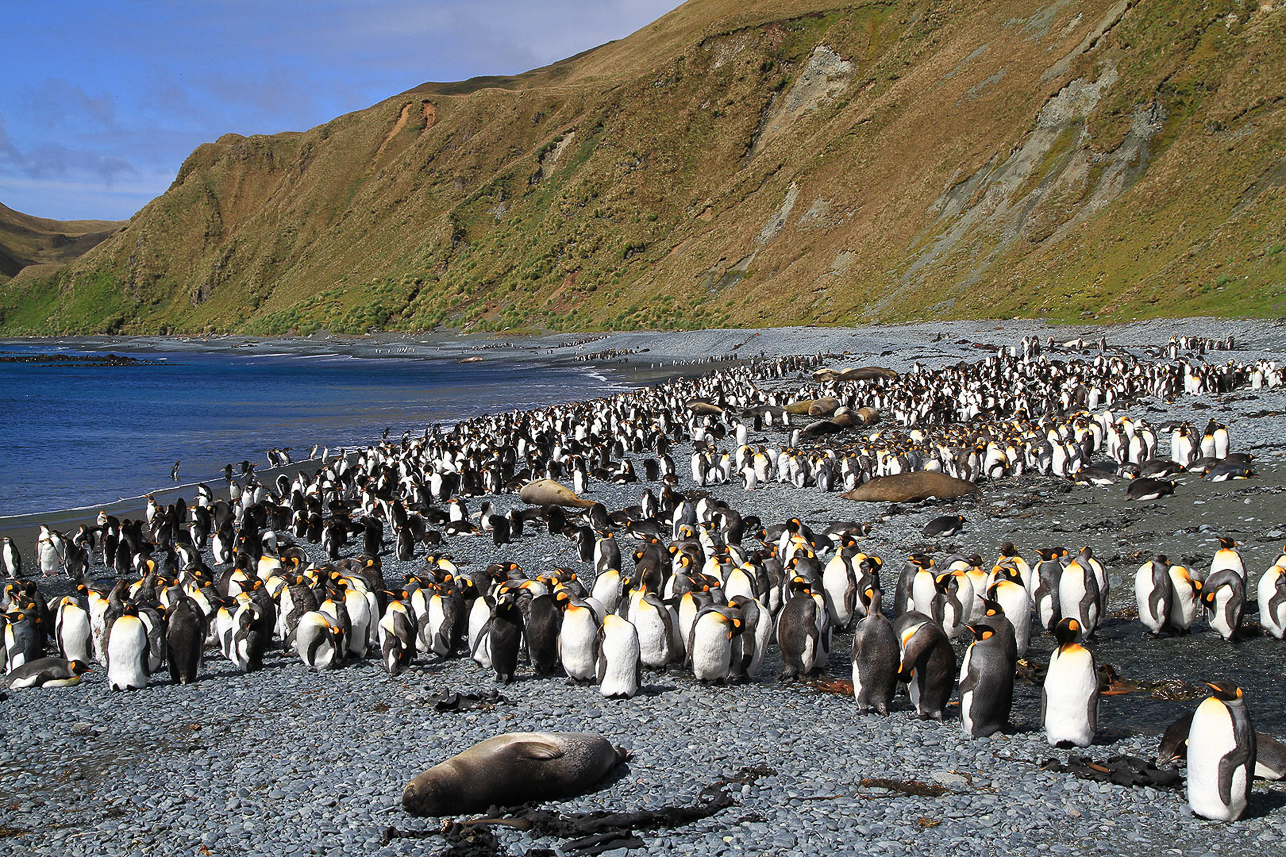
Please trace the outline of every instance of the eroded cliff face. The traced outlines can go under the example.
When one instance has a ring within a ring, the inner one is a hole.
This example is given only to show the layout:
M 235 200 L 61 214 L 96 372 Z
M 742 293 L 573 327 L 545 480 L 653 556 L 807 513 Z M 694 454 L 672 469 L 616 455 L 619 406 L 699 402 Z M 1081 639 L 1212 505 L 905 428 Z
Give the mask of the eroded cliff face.
M 1066 319 L 1190 314 L 1280 315 L 1286 268 L 1286 154 L 1286 14 L 1270 2 L 1155 0 L 834 3 L 704 0 L 686 5 L 626 39 L 526 75 L 423 86 L 303 133 L 247 138 L 230 134 L 193 152 L 169 190 L 100 247 L 55 274 L 0 287 L 0 325 L 12 332 L 130 331 L 361 332 L 369 329 L 678 327 L 1026 315 Z

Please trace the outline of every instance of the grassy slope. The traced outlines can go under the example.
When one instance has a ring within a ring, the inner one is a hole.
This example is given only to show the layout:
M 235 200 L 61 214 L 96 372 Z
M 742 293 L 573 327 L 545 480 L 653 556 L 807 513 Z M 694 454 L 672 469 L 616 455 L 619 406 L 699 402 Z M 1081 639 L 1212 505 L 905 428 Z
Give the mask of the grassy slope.
M 1025 315 L 1066 319 L 1188 314 L 1280 315 L 1285 269 L 1286 103 L 1273 83 L 1286 78 L 1286 12 L 1257 12 L 1238 0 L 1092 0 L 1082 3 L 1005 0 L 984 4 L 704 0 L 688 4 L 628 38 L 526 75 L 422 86 L 304 133 L 248 138 L 229 135 L 194 151 L 167 192 L 100 247 L 55 275 L 0 286 L 0 329 L 15 332 L 231 330 L 259 333 L 472 327 L 672 327 Z
M 58 264 L 76 258 L 98 244 L 123 224 L 111 221 L 56 221 L 23 214 L 0 204 L 0 282 L 6 281 L 26 266 Z

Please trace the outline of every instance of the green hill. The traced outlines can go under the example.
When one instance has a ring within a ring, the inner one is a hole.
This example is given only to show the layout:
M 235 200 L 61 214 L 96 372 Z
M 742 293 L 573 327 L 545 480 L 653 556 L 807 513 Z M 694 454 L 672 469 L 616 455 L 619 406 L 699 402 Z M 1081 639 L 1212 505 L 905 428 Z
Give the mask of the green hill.
M 266 334 L 458 327 L 576 329 L 822 323 L 943 317 L 1125 318 L 1162 315 L 1282 315 L 1286 280 L 1286 94 L 1286 10 L 1280 0 L 1026 0 L 979 3 L 694 0 L 629 37 L 527 74 L 421 86 L 303 133 L 223 138 L 194 150 L 167 191 L 94 250 L 46 278 L 23 277 L 0 288 L 0 329 L 11 333 L 231 331 Z

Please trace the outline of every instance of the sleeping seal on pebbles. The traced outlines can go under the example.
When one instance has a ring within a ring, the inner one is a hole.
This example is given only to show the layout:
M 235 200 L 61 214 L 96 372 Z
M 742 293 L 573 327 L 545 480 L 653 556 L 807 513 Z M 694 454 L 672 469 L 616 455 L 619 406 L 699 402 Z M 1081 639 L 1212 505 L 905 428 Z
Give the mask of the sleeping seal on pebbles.
M 602 780 L 606 774 L 630 756 L 629 751 L 615 746 L 601 736 L 585 733 L 518 732 L 503 734 L 483 741 L 418 775 L 407 785 L 402 798 L 403 807 L 410 815 L 437 816 L 482 812 L 492 806 L 514 806 L 528 802 L 570 797 L 587 791 Z

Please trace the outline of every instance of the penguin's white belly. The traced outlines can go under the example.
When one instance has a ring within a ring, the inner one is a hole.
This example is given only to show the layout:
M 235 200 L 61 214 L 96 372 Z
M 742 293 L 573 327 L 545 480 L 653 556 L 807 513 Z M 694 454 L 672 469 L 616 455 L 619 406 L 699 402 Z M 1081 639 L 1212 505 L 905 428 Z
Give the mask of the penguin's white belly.
M 918 573 L 913 581 L 912 592 L 912 605 L 908 608 L 931 616 L 933 612 L 933 604 L 936 593 L 933 583 L 932 574 Z
M 1271 570 L 1260 579 L 1257 589 L 1257 597 L 1260 613 L 1260 622 L 1265 631 L 1278 639 L 1282 639 L 1286 631 L 1286 599 L 1277 605 L 1275 609 L 1272 605 L 1272 599 L 1276 592 L 1278 575 Z
M 1090 746 L 1094 737 L 1094 730 L 1090 720 L 1090 699 L 1097 688 L 1097 679 L 1092 660 L 1088 657 L 1070 658 L 1055 651 L 1052 655 L 1044 687 L 1045 699 L 1045 728 L 1048 741 L 1053 745 L 1065 741 L 1079 747 Z
M 1216 595 L 1213 613 L 1210 618 L 1210 625 L 1215 630 L 1225 639 L 1231 638 L 1236 629 L 1230 624 L 1227 606 L 1232 597 L 1231 587 L 1226 586 L 1220 588 Z
M 633 697 L 639 689 L 639 679 L 638 674 L 640 655 L 637 634 L 618 633 L 608 635 L 603 641 L 601 655 L 606 662 L 599 691 L 605 696 L 620 697 Z
M 832 622 L 841 628 L 846 627 L 852 617 L 852 612 L 845 603 L 845 595 L 848 589 L 850 582 L 845 569 L 842 565 L 838 568 L 833 568 L 832 563 L 828 563 L 823 575 L 823 588 L 826 594 L 826 602 Z
M 114 689 L 130 689 L 146 687 L 148 677 L 144 667 L 147 654 L 148 641 L 145 628 L 139 620 L 122 625 L 123 618 L 114 623 L 108 642 L 108 677 L 110 686 Z
M 972 704 L 974 696 L 973 689 L 960 693 L 960 709 L 962 724 L 966 735 L 972 735 L 973 728 Z M 959 682 L 962 687 L 969 674 L 974 647 L 970 645 L 966 650 L 963 658 L 959 675 Z
M 1173 596 L 1170 617 L 1171 624 L 1177 628 L 1186 630 L 1190 628 L 1195 618 L 1198 604 L 1195 596 L 1189 591 L 1176 591 Z
M 1217 700 L 1207 699 L 1194 714 L 1189 734 L 1187 795 L 1190 807 L 1194 813 L 1206 818 L 1223 821 L 1236 820 L 1245 808 L 1246 765 L 1238 766 L 1232 773 L 1231 801 L 1225 805 L 1219 790 L 1219 774 L 1220 760 L 1236 748 L 1233 719 L 1227 707 Z
M 1150 605 L 1153 589 L 1151 571 L 1141 571 L 1136 574 L 1135 587 L 1136 602 L 1140 621 L 1153 633 L 1159 632 L 1165 623 L 1167 617 L 1153 612 Z
M 658 616 L 648 617 L 639 615 L 635 612 L 639 620 L 635 623 L 641 660 L 644 666 L 656 669 L 663 668 L 666 664 L 668 657 L 667 647 L 668 637 L 665 626 Z
M 80 660 L 87 663 L 91 661 L 91 629 L 88 617 L 84 612 L 79 610 L 73 611 L 65 611 L 59 640 L 63 651 L 63 657 L 69 660 Z
M 594 655 L 594 646 L 597 630 L 592 621 L 565 621 L 559 637 L 559 658 L 569 677 L 575 680 L 584 681 L 592 679 L 595 675 L 596 666 Z
M 731 647 L 727 632 L 719 622 L 702 622 L 696 629 L 693 642 L 692 664 L 695 677 L 702 681 L 712 681 L 726 678 L 729 672 L 731 660 Z

